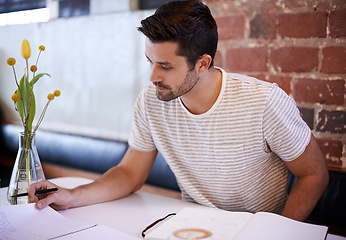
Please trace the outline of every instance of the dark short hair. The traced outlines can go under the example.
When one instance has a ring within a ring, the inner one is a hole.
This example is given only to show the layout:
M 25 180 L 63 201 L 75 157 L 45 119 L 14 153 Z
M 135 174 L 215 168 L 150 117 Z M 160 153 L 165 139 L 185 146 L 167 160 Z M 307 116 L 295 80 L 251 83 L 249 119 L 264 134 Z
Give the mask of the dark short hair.
M 176 1 L 170 2 L 159 7 L 154 14 L 141 21 L 142 26 L 137 29 L 141 32 L 154 43 L 169 42 L 177 42 L 179 46 L 178 55 L 187 57 L 187 61 L 191 68 L 195 65 L 198 59 L 205 54 L 212 56 L 212 61 L 210 67 L 214 65 L 214 59 L 217 47 L 218 40 L 217 25 L 208 7 L 199 0 L 189 0 L 187 1 Z

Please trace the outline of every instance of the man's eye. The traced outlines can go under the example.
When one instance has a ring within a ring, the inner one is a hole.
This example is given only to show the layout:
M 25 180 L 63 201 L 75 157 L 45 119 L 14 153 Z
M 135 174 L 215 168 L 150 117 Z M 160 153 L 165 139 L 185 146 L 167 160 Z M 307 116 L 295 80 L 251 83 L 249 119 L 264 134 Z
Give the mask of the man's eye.
M 162 69 L 167 70 L 173 69 L 170 67 L 166 67 L 163 65 L 161 65 Z

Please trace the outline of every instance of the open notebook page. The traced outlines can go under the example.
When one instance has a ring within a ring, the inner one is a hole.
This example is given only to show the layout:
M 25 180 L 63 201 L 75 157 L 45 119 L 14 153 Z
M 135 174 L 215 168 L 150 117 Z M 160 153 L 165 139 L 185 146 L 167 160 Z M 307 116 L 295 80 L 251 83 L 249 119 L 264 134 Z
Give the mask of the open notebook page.
M 172 233 L 176 230 L 186 228 L 199 228 L 207 230 L 213 233 L 212 238 L 214 240 L 230 240 L 235 236 L 251 217 L 252 215 L 251 213 L 239 212 L 232 212 L 211 208 L 192 208 L 188 207 L 181 210 L 177 215 L 172 217 L 148 233 L 145 239 L 151 240 L 164 239 L 168 239 Z
M 234 240 L 244 240 L 242 239 L 251 240 L 265 239 L 268 240 L 278 240 L 276 239 L 285 240 L 305 240 L 309 239 L 320 240 L 324 240 L 326 236 L 328 228 L 326 226 L 322 226 L 305 223 L 297 221 L 275 214 L 271 213 L 259 212 L 254 215 L 239 234 L 238 234 Z
M 324 240 L 328 227 L 322 226 L 314 225 L 292 220 L 273 213 L 257 213 L 255 214 L 243 212 L 233 212 L 210 208 L 185 208 L 173 216 L 147 234 L 146 240 L 160 240 L 167 239 L 175 230 L 187 228 L 201 228 L 211 232 L 213 240 L 269 240 L 305 240 L 309 239 L 320 240 Z

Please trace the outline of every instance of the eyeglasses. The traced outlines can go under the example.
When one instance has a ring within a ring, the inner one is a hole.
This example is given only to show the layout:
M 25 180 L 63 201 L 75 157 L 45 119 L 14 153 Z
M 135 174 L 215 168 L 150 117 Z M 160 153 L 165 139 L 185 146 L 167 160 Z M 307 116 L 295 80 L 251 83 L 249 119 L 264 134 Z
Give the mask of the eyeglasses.
M 142 237 L 145 238 L 145 236 L 146 232 L 160 222 L 166 219 L 171 216 L 176 215 L 176 213 L 171 213 L 167 215 L 166 216 L 155 221 L 145 228 L 142 232 Z

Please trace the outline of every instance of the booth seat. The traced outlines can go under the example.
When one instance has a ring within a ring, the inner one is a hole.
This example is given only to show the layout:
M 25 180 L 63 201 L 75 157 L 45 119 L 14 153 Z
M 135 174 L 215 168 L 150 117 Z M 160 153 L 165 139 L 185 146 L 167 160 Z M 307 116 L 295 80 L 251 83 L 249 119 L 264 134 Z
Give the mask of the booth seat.
M 76 135 L 48 131 L 38 130 L 35 139 L 37 150 L 42 163 L 48 163 L 102 174 L 112 167 L 117 165 L 120 162 L 128 147 L 127 142 L 101 139 Z M 161 154 L 159 152 L 146 183 L 160 187 L 179 191 L 175 176 Z M 22 130 L 22 126 L 7 124 L 1 125 L 0 133 L 3 136 L 5 147 L 12 152 L 17 152 L 18 148 L 19 134 Z
M 55 132 L 39 130 L 36 135 L 36 144 L 40 159 L 42 163 L 49 163 L 72 168 L 89 171 L 102 174 L 103 173 L 120 162 L 128 147 L 126 142 L 109 140 Z M 309 218 L 309 221 L 320 224 L 337 226 L 346 229 L 346 174 L 343 173 L 330 171 L 330 178 L 328 187 Z M 171 190 L 180 191 L 175 176 L 160 153 L 159 153 L 152 169 L 146 183 L 155 186 Z M 0 138 L 4 142 L 5 148 L 14 153 L 18 150 L 18 133 L 23 130 L 21 126 L 10 124 L 0 124 Z M 296 180 L 294 176 L 290 173 L 289 177 L 288 192 L 289 193 Z

